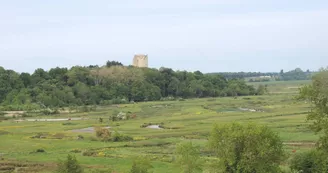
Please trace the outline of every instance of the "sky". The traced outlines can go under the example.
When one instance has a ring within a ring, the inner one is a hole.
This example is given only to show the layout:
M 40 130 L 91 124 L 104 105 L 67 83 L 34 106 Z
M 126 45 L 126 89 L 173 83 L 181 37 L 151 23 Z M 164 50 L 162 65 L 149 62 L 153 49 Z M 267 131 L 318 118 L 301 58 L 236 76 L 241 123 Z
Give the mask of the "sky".
M 134 54 L 149 54 L 149 67 L 155 68 L 168 67 L 177 70 L 212 72 L 254 71 L 269 72 L 278 72 L 281 68 L 286 71 L 298 68 L 314 70 L 328 66 L 328 0 L 322 0 L 164 0 L 68 0 L 9 0 L 0 0 L 0 66 L 20 72 L 32 72 L 37 68 L 49 69 L 55 67 L 70 67 L 76 65 L 104 65 L 107 60 L 119 61 L 126 65 L 131 65 Z

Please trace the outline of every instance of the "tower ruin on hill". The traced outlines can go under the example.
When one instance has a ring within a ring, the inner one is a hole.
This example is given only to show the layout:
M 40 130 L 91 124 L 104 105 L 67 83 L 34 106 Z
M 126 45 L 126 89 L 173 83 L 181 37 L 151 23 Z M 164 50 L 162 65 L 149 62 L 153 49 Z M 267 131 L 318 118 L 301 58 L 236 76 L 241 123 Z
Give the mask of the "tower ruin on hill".
M 140 67 L 148 67 L 148 55 L 140 54 L 138 54 L 134 56 L 133 61 L 133 66 Z

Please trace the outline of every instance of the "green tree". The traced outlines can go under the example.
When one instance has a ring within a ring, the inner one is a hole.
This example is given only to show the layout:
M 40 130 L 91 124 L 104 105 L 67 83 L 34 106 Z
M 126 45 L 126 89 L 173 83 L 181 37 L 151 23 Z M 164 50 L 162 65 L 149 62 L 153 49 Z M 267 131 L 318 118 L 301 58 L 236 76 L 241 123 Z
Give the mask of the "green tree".
M 21 73 L 19 77 L 20 79 L 20 81 L 21 79 L 25 87 L 27 87 L 31 85 L 31 75 L 28 73 Z
M 67 157 L 67 159 L 63 161 L 59 161 L 57 168 L 56 173 L 82 173 L 84 172 L 83 169 L 75 157 L 76 156 L 73 156 L 69 154 Z
M 107 67 L 116 66 L 122 66 L 124 65 L 120 62 L 116 61 L 107 61 L 106 64 Z
M 134 159 L 133 162 L 130 172 L 131 173 L 150 173 L 149 169 L 153 168 L 153 166 L 151 164 L 150 160 L 144 157 L 138 157 Z
M 202 164 L 200 156 L 200 150 L 199 146 L 195 146 L 191 143 L 193 142 L 185 142 L 187 143 L 182 143 L 177 145 L 176 150 L 177 162 L 182 169 L 184 173 L 193 173 L 202 172 Z
M 325 150 L 328 154 L 328 69 L 321 69 L 320 72 L 313 76 L 312 83 L 312 84 L 301 87 L 298 99 L 308 101 L 311 105 L 311 110 L 306 119 L 312 122 L 311 129 L 316 133 L 323 132 L 322 135 L 319 140 L 318 143 L 319 148 Z
M 264 95 L 266 92 L 266 87 L 263 85 L 259 85 L 256 91 L 257 95 Z
M 243 125 L 236 123 L 225 125 L 215 125 L 211 133 L 209 141 L 209 146 L 219 159 L 218 165 L 216 165 L 217 169 L 229 173 L 260 173 L 264 172 L 269 173 L 275 173 L 279 171 L 279 165 L 284 158 L 284 154 L 282 142 L 277 133 L 272 132 L 268 127 L 257 125 L 252 123 L 245 125 Z

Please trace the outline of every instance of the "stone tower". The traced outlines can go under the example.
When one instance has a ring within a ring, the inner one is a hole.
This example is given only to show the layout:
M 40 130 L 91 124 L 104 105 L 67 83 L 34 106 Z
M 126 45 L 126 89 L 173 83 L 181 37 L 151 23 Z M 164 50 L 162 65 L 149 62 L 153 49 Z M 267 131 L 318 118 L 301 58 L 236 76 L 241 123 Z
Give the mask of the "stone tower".
M 140 67 L 148 67 L 148 55 L 140 54 L 138 54 L 134 56 L 133 61 L 133 66 Z

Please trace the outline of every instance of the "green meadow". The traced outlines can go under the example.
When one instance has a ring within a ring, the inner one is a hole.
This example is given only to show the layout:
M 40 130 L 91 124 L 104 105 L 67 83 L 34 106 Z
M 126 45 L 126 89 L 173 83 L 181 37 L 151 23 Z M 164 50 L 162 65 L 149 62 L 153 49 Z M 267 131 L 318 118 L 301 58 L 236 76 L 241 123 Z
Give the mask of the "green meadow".
M 117 172 L 128 172 L 136 156 L 144 156 L 151 159 L 154 172 L 179 172 L 179 166 L 174 163 L 174 153 L 176 144 L 185 141 L 190 141 L 202 147 L 202 159 L 207 160 L 215 159 L 207 149 L 207 139 L 214 123 L 222 124 L 233 122 L 239 122 L 243 123 L 254 122 L 268 126 L 278 133 L 285 144 L 285 149 L 290 159 L 294 153 L 310 149 L 318 138 L 309 128 L 309 124 L 306 120 L 306 116 L 310 108 L 307 102 L 299 102 L 294 99 L 297 93 L 297 88 L 311 81 L 284 82 L 251 83 L 255 85 L 268 84 L 269 93 L 262 96 L 255 96 L 193 99 L 170 101 L 145 102 L 121 105 L 98 107 L 95 111 L 79 113 L 63 113 L 56 115 L 35 115 L 24 119 L 47 118 L 72 118 L 72 121 L 16 121 L 24 118 L 14 118 L 0 121 L 0 171 L 12 170 L 24 172 L 50 172 L 55 169 L 58 159 L 64 159 L 69 154 L 75 155 L 79 162 L 83 165 L 87 172 L 91 172 L 97 169 L 105 169 L 111 167 Z M 132 137 L 133 141 L 123 142 L 100 142 L 91 128 L 99 126 L 104 127 L 110 126 L 110 130 Z M 135 115 L 135 118 L 127 120 L 111 121 L 110 118 L 116 111 Z M 140 127 L 144 124 L 161 125 L 159 129 Z M 73 118 L 84 118 L 80 120 L 73 120 Z M 88 127 L 88 130 L 81 130 Z M 102 123 L 98 120 L 102 118 Z M 289 164 L 287 159 L 285 164 Z

